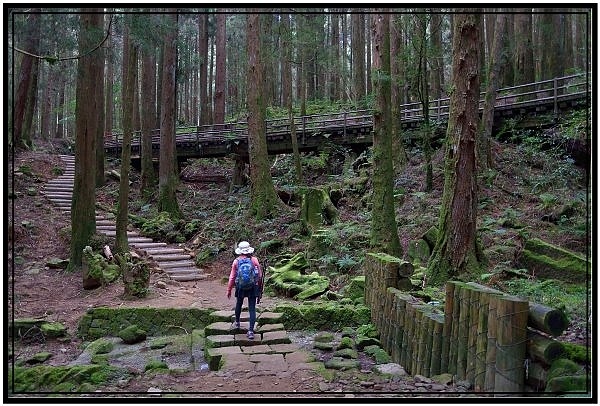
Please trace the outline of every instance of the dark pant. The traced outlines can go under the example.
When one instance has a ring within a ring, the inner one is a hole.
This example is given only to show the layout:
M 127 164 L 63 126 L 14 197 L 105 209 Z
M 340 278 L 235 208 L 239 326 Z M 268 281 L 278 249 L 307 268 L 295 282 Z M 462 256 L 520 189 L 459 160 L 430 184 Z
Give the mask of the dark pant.
M 243 304 L 244 298 L 247 297 L 248 299 L 249 323 L 249 330 L 254 332 L 254 327 L 256 319 L 256 300 L 255 289 L 244 290 L 238 289 L 236 291 L 236 296 L 235 319 L 236 323 L 239 323 L 240 319 L 241 311 Z

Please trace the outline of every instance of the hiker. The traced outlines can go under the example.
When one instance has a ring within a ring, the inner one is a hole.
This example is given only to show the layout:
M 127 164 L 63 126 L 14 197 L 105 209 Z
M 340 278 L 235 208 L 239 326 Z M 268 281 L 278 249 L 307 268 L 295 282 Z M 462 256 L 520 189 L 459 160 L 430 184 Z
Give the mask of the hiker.
M 230 299 L 232 290 L 235 284 L 235 295 L 236 299 L 235 316 L 235 328 L 240 329 L 240 316 L 244 298 L 248 297 L 249 325 L 249 329 L 247 333 L 248 339 L 254 339 L 254 327 L 256 319 L 256 300 L 259 295 L 262 278 L 262 270 L 257 258 L 252 255 L 254 248 L 246 241 L 241 241 L 235 250 L 235 252 L 238 256 L 232 263 L 227 290 L 227 298 Z

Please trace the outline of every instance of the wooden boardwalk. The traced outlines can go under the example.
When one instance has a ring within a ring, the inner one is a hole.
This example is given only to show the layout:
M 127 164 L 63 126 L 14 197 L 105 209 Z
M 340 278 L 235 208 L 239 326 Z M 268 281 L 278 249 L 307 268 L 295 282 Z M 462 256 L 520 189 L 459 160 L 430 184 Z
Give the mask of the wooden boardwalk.
M 499 127 L 504 119 L 533 114 L 557 114 L 581 105 L 590 106 L 591 84 L 589 75 L 578 74 L 549 80 L 500 89 L 497 96 L 494 125 Z M 317 150 L 327 143 L 341 145 L 360 151 L 372 144 L 373 116 L 370 110 L 358 110 L 328 114 L 294 117 L 293 121 L 298 141 L 299 150 L 303 152 Z M 176 129 L 176 147 L 178 159 L 220 157 L 235 155 L 247 160 L 248 152 L 248 126 L 246 121 L 219 125 L 189 127 L 180 127 Z M 267 119 L 265 123 L 268 153 L 272 155 L 292 152 L 291 131 L 290 119 Z M 422 109 L 419 103 L 411 103 L 400 106 L 400 123 L 405 130 L 419 127 L 423 119 Z M 431 101 L 429 108 L 430 121 L 435 125 L 446 125 L 449 114 L 449 97 Z M 113 134 L 105 138 L 104 148 L 108 156 L 120 157 L 122 134 Z M 158 160 L 160 145 L 160 131 L 155 129 L 152 133 L 152 143 L 153 157 Z M 133 160 L 140 158 L 140 133 L 136 132 L 132 141 L 131 151 Z M 483 111 L 483 93 L 479 105 L 480 111 Z
M 193 255 L 176 245 L 153 241 L 153 239 L 141 236 L 139 232 L 130 227 L 132 229 L 127 232 L 129 246 L 144 253 L 153 261 L 155 265 L 168 275 L 171 279 L 179 281 L 190 281 L 203 279 L 207 276 L 195 265 Z M 71 210 L 75 167 L 75 156 L 63 155 L 61 157 L 65 163 L 66 167 L 62 175 L 50 181 L 43 187 L 42 192 L 51 202 L 57 208 L 70 216 Z M 96 212 L 96 233 L 112 237 L 116 236 L 116 225 L 115 216 L 111 213 Z

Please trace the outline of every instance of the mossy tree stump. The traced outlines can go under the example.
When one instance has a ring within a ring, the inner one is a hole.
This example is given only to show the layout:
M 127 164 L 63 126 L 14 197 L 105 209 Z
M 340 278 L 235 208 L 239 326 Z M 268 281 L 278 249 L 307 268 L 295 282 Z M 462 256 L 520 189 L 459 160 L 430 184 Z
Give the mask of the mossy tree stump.
M 302 198 L 301 217 L 302 222 L 306 229 L 310 231 L 321 228 L 324 225 L 330 225 L 336 223 L 338 216 L 338 212 L 331 200 L 327 189 L 321 188 L 307 188 L 304 193 Z

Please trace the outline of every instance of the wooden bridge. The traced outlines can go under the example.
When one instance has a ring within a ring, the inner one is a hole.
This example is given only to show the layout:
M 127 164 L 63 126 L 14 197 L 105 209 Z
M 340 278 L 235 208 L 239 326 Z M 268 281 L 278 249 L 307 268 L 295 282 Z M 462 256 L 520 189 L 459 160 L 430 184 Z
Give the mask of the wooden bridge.
M 554 117 L 569 109 L 591 105 L 591 80 L 589 74 L 584 73 L 501 89 L 498 92 L 494 114 L 494 127 L 498 128 L 504 119 L 528 115 L 547 115 Z M 293 121 L 298 141 L 298 147 L 301 152 L 317 150 L 328 142 L 348 147 L 360 151 L 372 144 L 373 116 L 369 109 L 336 113 L 294 117 Z M 216 125 L 176 128 L 176 153 L 179 161 L 194 158 L 222 157 L 234 154 L 248 160 L 248 126 L 246 121 Z M 290 118 L 265 120 L 268 151 L 269 155 L 288 153 L 292 152 Z M 413 129 L 419 127 L 423 120 L 421 105 L 416 102 L 400 105 L 400 120 L 403 129 Z M 430 101 L 429 114 L 431 123 L 435 125 L 446 125 L 449 114 L 449 97 Z M 105 137 L 104 148 L 107 156 L 120 157 L 122 134 L 114 134 Z M 140 132 L 135 132 L 131 147 L 132 161 L 140 158 Z M 152 135 L 153 158 L 158 160 L 160 144 L 160 130 L 153 130 Z M 483 109 L 483 93 L 479 103 L 480 113 Z

